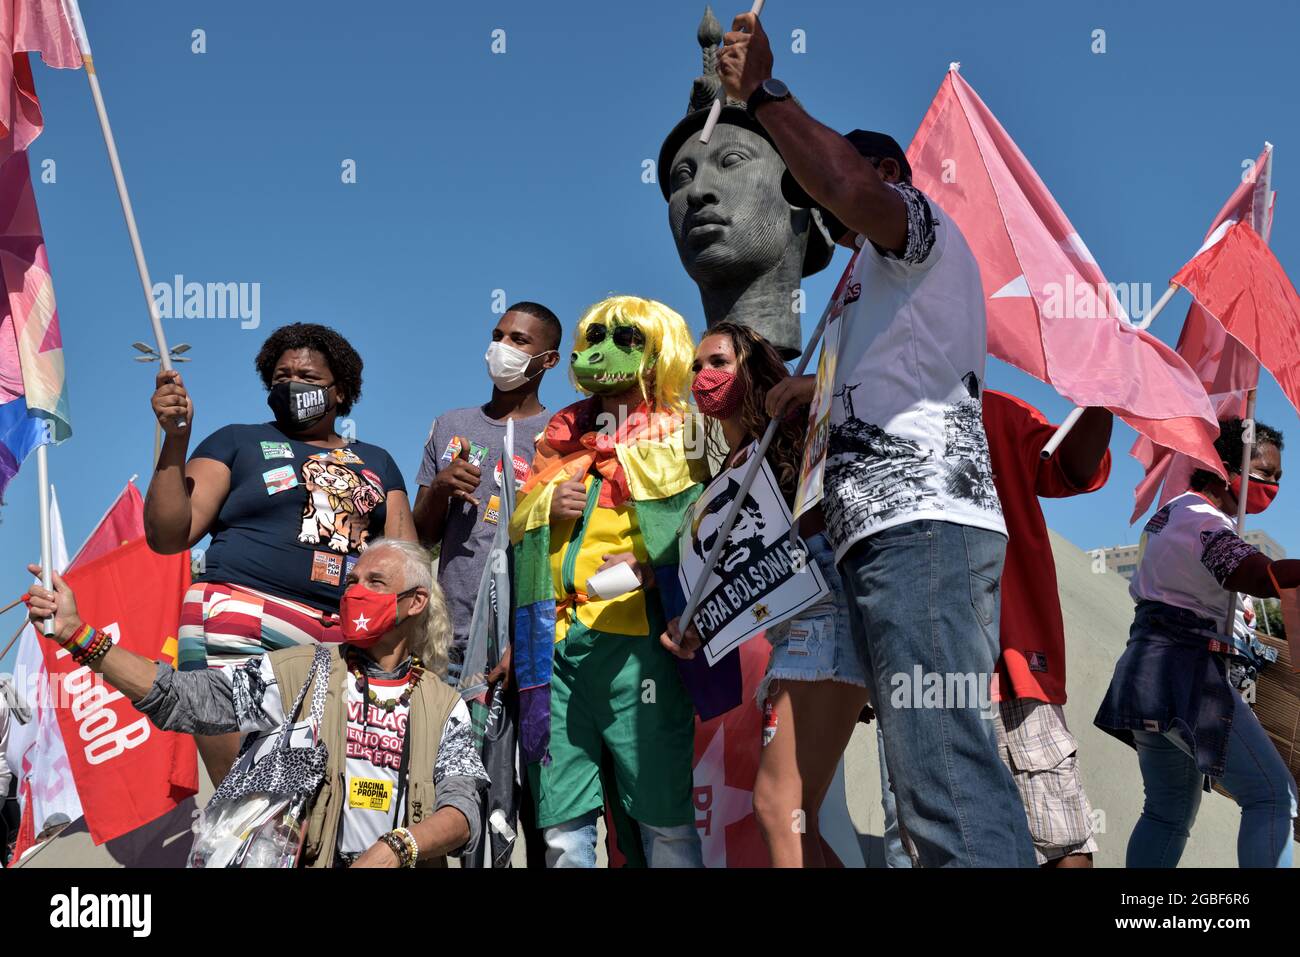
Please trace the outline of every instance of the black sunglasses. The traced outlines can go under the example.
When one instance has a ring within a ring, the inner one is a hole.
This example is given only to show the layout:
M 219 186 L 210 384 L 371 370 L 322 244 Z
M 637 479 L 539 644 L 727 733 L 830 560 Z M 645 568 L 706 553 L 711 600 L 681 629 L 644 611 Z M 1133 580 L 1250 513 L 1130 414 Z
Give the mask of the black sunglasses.
M 615 345 L 621 348 L 642 347 L 646 344 L 643 332 L 634 326 L 628 325 L 615 326 L 611 333 L 604 324 L 596 323 L 588 327 L 586 331 L 586 340 L 589 347 L 604 341 L 608 334 Z

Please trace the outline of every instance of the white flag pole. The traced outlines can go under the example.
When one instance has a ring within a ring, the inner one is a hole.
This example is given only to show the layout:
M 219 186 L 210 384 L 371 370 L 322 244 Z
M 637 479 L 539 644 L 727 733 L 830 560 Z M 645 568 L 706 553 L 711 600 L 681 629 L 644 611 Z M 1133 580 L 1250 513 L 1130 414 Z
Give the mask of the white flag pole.
M 1244 535 L 1244 524 L 1246 516 L 1251 466 L 1255 444 L 1255 420 L 1257 389 L 1252 388 L 1247 395 L 1247 405 L 1244 426 L 1241 473 L 1236 520 L 1236 531 L 1239 536 Z M 1271 202 L 1272 144 L 1265 142 L 1268 154 L 1263 175 L 1262 191 L 1256 194 L 1262 197 L 1262 202 L 1254 204 L 1252 211 L 1252 226 L 1267 246 L 1271 228 Z M 1231 640 L 1235 627 L 1235 618 L 1238 601 L 1238 593 L 1232 592 L 1229 597 L 1224 626 L 1224 634 Z
M 1082 407 L 1075 407 L 1054 433 L 1040 453 L 1042 459 L 1046 460 L 1053 455 L 1076 424 L 1084 411 Z M 1143 319 L 1140 323 L 1133 324 L 1134 329 L 1145 330 L 1169 302 L 1180 287 L 1172 282 L 1165 292 Z
M 712 103 L 709 114 L 699 137 L 699 141 L 704 144 L 708 144 L 719 119 L 726 97 L 725 90 L 722 90 L 719 97 Z M 761 15 L 765 0 L 755 0 L 750 12 L 757 17 Z
M 749 465 L 734 499 L 729 506 L 716 541 L 705 562 L 680 619 L 681 629 L 684 634 L 702 598 L 706 584 L 734 527 L 740 510 L 761 468 L 767 451 L 774 437 L 781 420 L 774 417 L 769 423 L 754 453 L 750 456 Z M 804 374 L 811 358 L 820 342 L 832 311 L 838 297 L 833 295 L 828 302 L 809 342 L 801 355 L 793 376 L 797 377 Z
M 37 448 L 37 477 L 39 492 L 39 514 L 42 586 L 48 590 L 53 590 L 52 573 L 52 549 L 50 507 L 50 490 L 48 470 L 47 444 L 43 442 Z M 54 634 L 54 620 L 51 616 L 42 623 L 43 633 L 48 636 Z
M 163 328 L 152 293 L 152 284 L 114 138 L 96 73 L 90 44 L 77 0 L 62 0 L 77 40 L 108 155 L 149 314 L 161 366 L 164 371 L 171 371 L 173 367 Z M 177 427 L 184 427 L 184 418 L 178 418 Z

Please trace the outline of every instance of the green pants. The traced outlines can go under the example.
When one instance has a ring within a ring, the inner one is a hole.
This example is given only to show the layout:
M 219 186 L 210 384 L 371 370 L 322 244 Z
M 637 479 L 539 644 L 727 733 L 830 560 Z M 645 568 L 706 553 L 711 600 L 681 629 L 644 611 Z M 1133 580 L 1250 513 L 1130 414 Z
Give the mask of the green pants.
M 595 631 L 575 622 L 565 639 L 556 645 L 551 690 L 550 764 L 529 764 L 532 790 L 537 802 L 537 825 L 542 828 L 558 825 L 605 806 L 600 776 L 602 749 L 609 755 L 621 805 L 631 818 L 649 825 L 665 827 L 694 823 L 692 770 L 694 739 L 694 709 L 679 677 L 674 658 L 658 643 L 657 634 L 633 637 Z

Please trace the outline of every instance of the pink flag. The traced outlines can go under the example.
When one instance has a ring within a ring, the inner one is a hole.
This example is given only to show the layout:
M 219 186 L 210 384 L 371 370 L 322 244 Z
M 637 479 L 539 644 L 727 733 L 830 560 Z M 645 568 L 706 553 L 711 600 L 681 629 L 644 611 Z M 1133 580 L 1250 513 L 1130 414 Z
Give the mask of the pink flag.
M 31 72 L 26 52 L 40 52 L 46 65 L 58 68 L 79 68 L 83 62 L 71 21 L 61 0 L 0 0 L 0 139 L 13 132 L 15 138 L 14 149 L 24 150 L 38 135 L 42 126 L 40 108 L 31 85 Z
M 1189 308 L 1176 349 L 1198 375 L 1219 419 L 1245 416 L 1247 393 L 1258 385 L 1260 361 L 1226 331 L 1223 324 L 1195 300 Z M 1215 249 L 1235 223 L 1247 222 L 1266 243 L 1271 231 L 1274 197 L 1271 187 L 1272 146 L 1268 144 L 1211 223 L 1195 262 Z M 1130 522 L 1136 522 L 1158 498 L 1159 506 L 1185 491 L 1197 464 L 1175 451 L 1140 435 L 1130 452 L 1144 467 L 1146 474 L 1135 490 L 1135 507 Z M 1294 405 L 1297 401 L 1297 391 L 1287 391 Z M 1275 346 L 1282 347 L 1287 344 L 1279 339 Z M 1298 373 L 1292 368 L 1291 382 Z
M 1059 393 L 1079 406 L 1105 406 L 1142 434 L 1204 462 L 1208 468 L 1221 469 L 1212 445 L 1218 425 L 1200 381 L 1182 358 L 1156 338 L 1132 327 L 1122 304 L 1083 241 L 1023 154 L 954 65 L 941 85 L 908 150 L 915 184 L 956 221 L 979 263 L 986 297 L 989 351 L 993 355 L 1052 385 Z

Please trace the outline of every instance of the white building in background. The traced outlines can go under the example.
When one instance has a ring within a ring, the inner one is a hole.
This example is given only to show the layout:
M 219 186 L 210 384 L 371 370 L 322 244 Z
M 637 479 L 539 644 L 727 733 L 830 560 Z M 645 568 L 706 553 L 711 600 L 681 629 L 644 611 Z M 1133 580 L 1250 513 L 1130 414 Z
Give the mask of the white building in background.
M 1114 546 L 1100 549 L 1105 559 L 1106 571 L 1118 574 L 1127 580 L 1131 580 L 1137 568 L 1139 548 L 1138 544 Z M 1244 536 L 1244 540 L 1257 548 L 1270 559 L 1277 560 L 1286 558 L 1285 549 L 1265 531 L 1258 529 L 1248 529 Z M 1091 553 L 1095 555 L 1098 550 L 1094 549 Z

